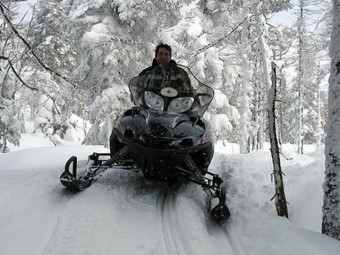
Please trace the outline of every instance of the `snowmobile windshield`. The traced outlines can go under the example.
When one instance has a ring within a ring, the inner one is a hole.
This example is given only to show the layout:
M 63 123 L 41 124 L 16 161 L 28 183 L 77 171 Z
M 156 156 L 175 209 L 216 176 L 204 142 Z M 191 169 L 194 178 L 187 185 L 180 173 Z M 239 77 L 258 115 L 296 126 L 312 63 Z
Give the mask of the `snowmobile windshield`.
M 135 77 L 130 80 L 129 87 L 134 104 L 138 107 L 150 108 L 159 111 L 164 111 L 170 113 L 181 113 L 188 112 L 202 117 L 212 100 L 214 95 L 213 89 L 197 80 L 190 70 L 184 66 L 172 64 L 163 64 L 155 67 L 144 75 Z

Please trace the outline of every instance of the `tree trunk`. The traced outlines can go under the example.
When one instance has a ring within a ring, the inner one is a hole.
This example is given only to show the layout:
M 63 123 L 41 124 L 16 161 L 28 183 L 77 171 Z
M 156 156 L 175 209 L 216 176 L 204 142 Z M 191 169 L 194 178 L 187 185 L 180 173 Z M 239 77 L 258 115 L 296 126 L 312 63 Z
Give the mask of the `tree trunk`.
M 317 83 L 318 87 L 317 102 L 317 125 L 316 132 L 317 130 L 316 138 L 316 142 L 317 146 L 320 146 L 322 142 L 322 132 L 323 134 L 322 125 L 322 114 L 321 110 L 322 106 L 321 97 L 321 84 L 322 70 L 320 67 L 320 63 L 318 66 L 319 71 L 317 73 Z
M 249 152 L 248 147 L 248 143 L 249 133 L 248 135 L 249 120 L 250 118 L 248 114 L 249 106 L 248 101 L 249 73 L 248 49 L 247 45 L 249 42 L 248 34 L 249 36 L 249 2 L 247 1 L 244 5 L 244 10 L 243 15 L 245 20 L 244 25 L 241 36 L 242 41 L 245 45 L 245 50 L 241 56 L 242 60 L 242 87 L 239 98 L 241 103 L 239 111 L 240 111 L 239 139 L 240 153 L 244 154 Z
M 275 112 L 276 88 L 276 65 L 272 61 L 272 86 L 269 91 L 268 96 L 268 106 L 269 128 L 269 132 L 271 148 L 271 152 L 273 164 L 273 172 L 275 187 L 275 203 L 278 216 L 284 216 L 288 218 L 288 211 L 287 204 L 285 196 L 284 188 L 283 179 L 281 168 L 279 149 L 276 130 L 275 117 L 276 119 Z
M 298 22 L 298 28 L 299 50 L 298 78 L 297 77 L 298 87 L 298 102 L 297 117 L 298 119 L 296 143 L 297 143 L 297 151 L 299 154 L 303 154 L 303 108 L 304 86 L 304 75 L 305 71 L 304 62 L 304 22 L 305 24 L 304 17 L 304 12 L 305 4 L 303 0 L 300 0 L 300 16 Z
M 339 132 L 340 118 L 340 101 L 339 97 L 340 93 L 340 51 L 339 47 L 340 39 L 340 0 L 333 0 L 333 19 L 334 17 L 332 36 L 330 52 L 331 56 L 331 72 L 329 80 L 328 116 L 326 133 L 327 133 L 325 145 L 325 181 L 323 186 L 324 190 L 323 212 L 322 233 L 334 238 L 340 240 L 340 188 L 340 140 Z

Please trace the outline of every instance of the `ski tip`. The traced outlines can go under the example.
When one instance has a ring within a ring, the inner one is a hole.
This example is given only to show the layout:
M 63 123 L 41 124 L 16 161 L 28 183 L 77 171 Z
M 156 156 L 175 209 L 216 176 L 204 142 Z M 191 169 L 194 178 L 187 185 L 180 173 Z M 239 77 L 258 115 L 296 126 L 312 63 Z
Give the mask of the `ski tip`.
M 227 206 L 223 204 L 224 205 L 218 205 L 214 207 L 210 213 L 210 216 L 212 220 L 216 222 L 223 223 L 227 220 L 228 220 L 230 216 L 230 212 Z

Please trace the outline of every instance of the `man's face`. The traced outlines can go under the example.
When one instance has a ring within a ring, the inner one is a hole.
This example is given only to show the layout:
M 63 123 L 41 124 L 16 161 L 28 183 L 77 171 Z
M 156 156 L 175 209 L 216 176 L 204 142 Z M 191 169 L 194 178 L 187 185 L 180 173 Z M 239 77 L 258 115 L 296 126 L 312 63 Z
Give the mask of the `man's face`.
M 156 56 L 156 60 L 158 64 L 161 64 L 170 63 L 171 58 L 170 53 L 166 48 L 159 48 L 159 49 Z

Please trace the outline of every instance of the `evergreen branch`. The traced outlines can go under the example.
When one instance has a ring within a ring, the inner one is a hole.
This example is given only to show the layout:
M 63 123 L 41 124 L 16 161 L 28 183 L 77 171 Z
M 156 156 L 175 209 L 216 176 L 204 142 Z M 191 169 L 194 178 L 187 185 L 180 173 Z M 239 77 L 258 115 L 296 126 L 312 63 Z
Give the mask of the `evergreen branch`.
M 0 11 L 5 20 L 11 28 L 14 33 L 24 44 L 29 50 L 38 63 L 46 70 L 53 74 L 54 74 L 72 85 L 75 87 L 77 87 L 78 86 L 71 81 L 61 74 L 51 69 L 50 67 L 46 66 L 36 54 L 32 47 L 30 45 L 20 34 L 13 25 L 12 23 L 5 13 L 3 7 L 2 3 L 0 6 Z

